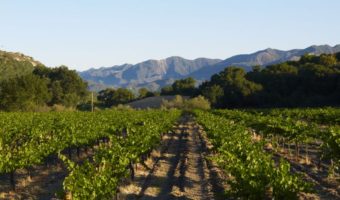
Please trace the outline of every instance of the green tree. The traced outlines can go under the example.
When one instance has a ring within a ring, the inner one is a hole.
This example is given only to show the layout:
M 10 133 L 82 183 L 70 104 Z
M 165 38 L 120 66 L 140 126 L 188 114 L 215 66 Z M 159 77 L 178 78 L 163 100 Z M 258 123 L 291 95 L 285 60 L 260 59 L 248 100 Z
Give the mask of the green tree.
M 138 98 L 142 99 L 143 98 L 154 96 L 154 93 L 145 88 L 141 88 L 138 90 L 139 96 Z
M 161 89 L 161 95 L 177 95 L 190 96 L 194 96 L 197 92 L 196 85 L 196 80 L 190 77 L 188 78 L 177 80 L 170 86 L 166 86 Z
M 209 86 L 202 88 L 201 94 L 208 99 L 211 103 L 213 105 L 216 107 L 220 107 L 221 101 L 224 95 L 224 92 L 222 87 L 218 85 L 214 84 L 215 85 Z
M 81 103 L 86 101 L 88 95 L 87 84 L 85 81 L 83 81 L 76 71 L 70 70 L 65 66 L 62 66 L 54 68 L 38 67 L 34 69 L 33 73 L 43 78 L 48 78 L 50 81 L 48 87 L 52 94 L 52 98 L 48 105 L 60 104 L 68 107 L 74 107 Z
M 252 67 L 252 71 L 255 72 L 261 72 L 262 68 L 260 65 L 256 65 Z
M 299 63 L 301 64 L 312 63 L 316 63 L 318 60 L 317 56 L 310 54 L 306 54 L 302 56 L 301 57 Z
M 217 85 L 221 88 L 223 88 L 223 94 L 224 94 L 219 103 L 223 107 L 240 106 L 249 104 L 249 99 L 258 92 L 262 90 L 262 86 L 261 85 L 246 79 L 246 73 L 243 68 L 233 67 L 228 67 L 223 71 L 218 74 L 213 75 L 209 84 L 207 84 L 208 88 L 201 88 L 201 91 L 209 91 L 209 85 Z M 217 91 L 219 90 L 216 86 L 215 90 Z M 217 102 L 214 103 L 217 104 Z
M 277 64 L 269 66 L 265 69 L 263 71 L 264 73 L 275 74 L 292 74 L 296 75 L 298 73 L 298 69 L 297 68 L 286 63 L 280 63 L 282 64 Z
M 107 89 L 99 91 L 97 98 L 103 105 L 107 107 L 111 107 L 113 104 L 113 97 L 115 90 L 116 89 L 111 88 L 107 88 Z
M 57 104 L 63 102 L 64 94 L 63 89 L 61 85 L 60 81 L 55 81 L 50 84 L 50 89 L 52 94 L 52 98 L 50 102 L 48 102 L 52 105 Z
M 190 78 L 180 79 L 182 80 L 177 80 L 172 84 L 173 92 L 176 94 L 191 96 L 194 95 L 195 91 L 195 86 L 196 82 L 194 78 L 188 77 Z
M 335 58 L 336 57 L 338 62 L 340 62 L 340 52 L 339 52 L 335 54 Z
M 161 95 L 173 95 L 174 93 L 174 91 L 172 86 L 166 86 L 162 88 L 161 91 Z
M 273 107 L 282 106 L 286 107 L 297 106 L 330 106 L 339 105 L 339 98 L 340 62 L 339 64 L 340 53 L 329 55 L 324 54 L 319 56 L 309 54 L 303 55 L 299 61 L 289 61 L 277 64 L 269 65 L 262 69 L 257 66 L 251 71 L 246 73 L 243 69 L 235 67 L 230 67 L 219 73 L 212 76 L 210 81 L 204 83 L 199 87 L 200 93 L 207 97 L 212 102 L 217 101 L 212 105 L 225 107 L 246 106 L 269 106 Z M 219 98 L 215 101 L 215 96 L 212 88 L 213 84 L 223 88 L 223 98 Z
M 38 107 L 38 106 L 42 106 L 46 104 L 50 100 L 51 96 L 48 89 L 47 85 L 48 81 L 31 74 L 26 75 L 13 78 L 0 82 L 0 109 L 8 111 L 31 111 Z
M 135 97 L 133 93 L 129 90 L 124 88 L 118 88 L 115 92 L 113 97 L 115 104 L 122 104 L 127 103 L 135 99 Z
M 327 66 L 333 66 L 337 64 L 337 60 L 335 56 L 334 55 L 330 55 L 322 54 L 319 58 L 319 64 Z
M 98 99 L 98 101 L 102 102 L 103 105 L 107 107 L 110 107 L 115 105 L 127 103 L 135 99 L 134 95 L 130 90 L 123 88 L 118 88 L 117 90 L 110 88 L 100 91 L 97 97 Z

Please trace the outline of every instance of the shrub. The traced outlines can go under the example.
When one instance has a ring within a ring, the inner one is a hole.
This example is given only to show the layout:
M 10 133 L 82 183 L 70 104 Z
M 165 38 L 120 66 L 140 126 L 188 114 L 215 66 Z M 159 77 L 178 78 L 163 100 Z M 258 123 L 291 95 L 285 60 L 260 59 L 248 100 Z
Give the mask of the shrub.
M 59 104 L 54 104 L 51 109 L 51 111 L 59 112 L 66 111 L 75 111 L 75 108 L 71 107 L 67 107 L 63 105 Z
M 210 102 L 202 96 L 198 96 L 198 97 L 193 98 L 185 101 L 185 107 L 188 109 L 196 109 L 209 110 L 210 108 Z
M 180 109 L 184 107 L 184 100 L 182 96 L 178 95 L 177 94 L 173 100 L 163 100 L 162 103 L 161 108 L 166 109 L 174 108 L 178 108 Z
M 131 106 L 127 105 L 119 104 L 119 105 L 111 107 L 111 109 L 116 110 L 126 111 L 130 111 L 134 110 Z
M 165 109 L 169 109 L 174 108 L 186 110 L 199 109 L 206 110 L 210 109 L 210 102 L 202 96 L 200 96 L 190 99 L 184 99 L 182 96 L 178 95 L 177 94 L 173 100 L 163 100 L 162 104 L 162 108 Z

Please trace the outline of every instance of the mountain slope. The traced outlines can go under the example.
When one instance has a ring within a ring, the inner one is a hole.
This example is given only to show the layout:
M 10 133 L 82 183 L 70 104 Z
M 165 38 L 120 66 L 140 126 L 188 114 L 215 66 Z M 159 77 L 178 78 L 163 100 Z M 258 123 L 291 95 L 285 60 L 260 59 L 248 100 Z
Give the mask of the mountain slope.
M 43 65 L 39 62 L 34 60 L 33 58 L 20 53 L 16 53 L 3 51 L 0 51 L 0 81 L 5 79 L 30 73 L 34 68 L 34 67 L 38 65 Z
M 340 52 L 340 45 L 332 47 L 328 45 L 314 46 L 316 45 L 303 49 L 296 49 L 285 51 L 270 48 L 250 54 L 237 55 L 224 60 L 214 59 L 200 58 L 193 60 L 189 60 L 179 57 L 171 57 L 161 60 L 149 60 L 135 65 L 127 64 L 107 68 L 91 69 L 80 73 L 81 78 L 82 77 L 90 82 L 91 89 L 95 89 L 109 87 L 124 87 L 136 89 L 140 87 L 146 87 L 153 90 L 156 90 L 168 84 L 170 84 L 175 80 L 187 77 L 192 77 L 200 82 L 210 79 L 212 75 L 221 71 L 228 66 L 236 66 L 243 67 L 246 71 L 250 70 L 252 66 L 258 65 L 265 66 L 290 60 L 297 60 L 303 55 L 308 53 L 318 55 L 324 53 L 328 54 L 333 53 Z
M 327 45 L 315 46 L 316 45 L 303 49 L 295 49 L 287 51 L 278 50 L 269 48 L 264 50 L 259 51 L 251 54 L 247 54 L 237 55 L 229 58 L 208 68 L 203 68 L 189 75 L 199 80 L 208 80 L 212 75 L 217 73 L 221 71 L 225 68 L 229 66 L 234 66 L 243 67 L 247 71 L 251 70 L 251 67 L 256 65 L 265 66 L 277 63 L 279 63 L 291 60 L 298 60 L 302 55 L 309 54 L 319 55 L 324 53 L 329 54 L 340 52 L 340 44 L 333 47 Z
M 160 81 L 168 80 L 170 84 L 173 80 L 182 78 L 204 67 L 211 66 L 220 62 L 221 60 L 216 59 L 212 59 L 200 58 L 194 60 L 190 60 L 179 57 L 171 57 L 161 60 L 148 60 L 144 62 L 135 65 L 127 64 L 106 68 L 92 69 L 79 73 L 81 77 L 91 82 L 93 87 L 96 87 L 95 83 L 116 87 L 138 87 L 145 86 L 154 89 L 158 89 L 159 85 L 155 82 Z

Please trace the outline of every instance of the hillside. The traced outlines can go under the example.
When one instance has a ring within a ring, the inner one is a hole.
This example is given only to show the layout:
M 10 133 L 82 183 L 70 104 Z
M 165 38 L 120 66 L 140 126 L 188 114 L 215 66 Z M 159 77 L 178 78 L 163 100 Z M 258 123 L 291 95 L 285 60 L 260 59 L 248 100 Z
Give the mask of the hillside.
M 93 68 L 82 72 L 78 72 L 81 77 L 88 82 L 90 89 L 97 91 L 110 87 L 121 87 L 133 89 L 144 87 L 154 91 L 171 84 L 176 80 L 188 77 L 193 77 L 199 83 L 205 80 L 209 80 L 212 75 L 217 73 L 229 66 L 239 66 L 249 71 L 251 67 L 256 65 L 267 66 L 273 64 L 291 60 L 298 60 L 303 54 L 311 54 L 318 55 L 324 53 L 328 54 L 333 53 L 340 52 L 340 44 L 333 47 L 328 45 L 314 46 L 303 49 L 296 49 L 285 51 L 270 48 L 250 54 L 242 54 L 231 57 L 224 60 L 203 58 L 199 58 L 194 60 L 190 60 L 179 57 L 171 57 L 160 60 L 149 60 L 136 64 L 126 64 L 109 67 L 103 67 L 96 69 Z M 7 79 L 16 76 L 30 73 L 36 65 L 44 65 L 30 57 L 19 53 L 0 51 L 0 80 Z
M 226 67 L 233 65 L 242 67 L 249 71 L 252 66 L 259 65 L 263 66 L 291 60 L 298 60 L 303 54 L 311 54 L 318 55 L 324 53 L 328 54 L 335 53 L 340 51 L 340 45 L 332 47 L 328 45 L 322 45 L 320 46 L 313 46 L 303 49 L 296 49 L 285 51 L 270 48 L 250 54 L 237 55 L 224 60 L 201 58 L 193 60 L 189 60 L 179 57 L 171 57 L 161 60 L 149 60 L 134 65 L 128 64 L 110 67 L 104 67 L 97 69 L 91 69 L 83 72 L 79 72 L 80 76 L 90 82 L 90 88 L 94 90 L 101 89 L 108 87 L 118 87 L 135 88 L 146 87 L 152 90 L 156 90 L 163 86 L 171 84 L 175 80 L 187 77 L 192 77 L 200 82 L 210 79 L 211 76 L 221 71 Z
M 161 60 L 149 60 L 134 65 L 128 64 L 117 66 L 110 67 L 106 68 L 92 69 L 79 73 L 81 77 L 90 82 L 93 88 L 98 87 L 97 84 L 116 87 L 126 87 L 130 88 L 141 87 L 147 87 L 151 89 L 156 90 L 161 86 L 163 86 L 167 84 L 171 84 L 174 80 L 183 78 L 204 67 L 208 67 L 218 63 L 222 60 L 216 59 L 199 58 L 194 60 L 190 60 L 179 57 L 171 57 Z
M 304 49 L 295 49 L 287 51 L 284 51 L 270 48 L 256 52 L 251 54 L 247 54 L 237 55 L 229 58 L 208 68 L 205 67 L 195 72 L 190 75 L 191 76 L 198 80 L 208 80 L 212 75 L 222 71 L 225 67 L 230 66 L 234 66 L 243 67 L 246 71 L 250 71 L 252 66 L 260 65 L 261 66 L 266 66 L 292 60 L 298 60 L 302 55 L 309 54 L 315 55 L 326 54 L 331 54 L 335 53 L 340 52 L 340 44 L 333 47 L 326 45 L 314 46 L 316 45 Z
M 16 76 L 18 76 L 30 73 L 34 68 L 35 66 L 42 65 L 41 63 L 33 59 L 33 58 L 20 53 L 16 53 L 3 51 L 0 51 L 0 75 L 1 73 L 0 80 L 2 80 L 7 79 Z
M 88 89 L 86 82 L 74 70 L 70 70 L 65 66 L 51 68 L 47 67 L 30 57 L 20 53 L 16 53 L 0 51 L 0 111 L 44 111 L 51 110 L 56 104 L 60 108 L 73 108 L 87 100 Z

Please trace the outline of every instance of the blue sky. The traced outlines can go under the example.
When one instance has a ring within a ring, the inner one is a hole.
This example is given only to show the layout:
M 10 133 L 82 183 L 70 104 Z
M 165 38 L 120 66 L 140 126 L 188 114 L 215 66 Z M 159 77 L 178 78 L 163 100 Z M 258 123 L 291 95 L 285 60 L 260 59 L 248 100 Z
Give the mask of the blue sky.
M 64 64 L 73 69 L 82 70 L 94 67 L 109 66 L 126 63 L 136 63 L 149 59 L 160 59 L 172 56 L 180 56 L 191 59 L 199 57 L 219 58 L 224 59 L 240 53 L 249 53 L 270 47 L 287 50 L 294 48 L 303 48 L 315 44 L 327 44 L 331 45 L 340 44 L 340 24 L 339 20 L 340 0 L 334 0 L 198 0 L 60 0 L 56 1 L 46 0 L 33 0 L 29 1 L 15 0 L 0 0 L 0 49 L 11 51 L 18 51 L 31 56 L 49 66 L 56 66 Z

